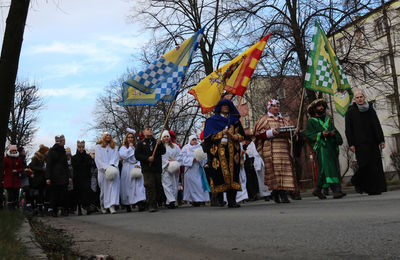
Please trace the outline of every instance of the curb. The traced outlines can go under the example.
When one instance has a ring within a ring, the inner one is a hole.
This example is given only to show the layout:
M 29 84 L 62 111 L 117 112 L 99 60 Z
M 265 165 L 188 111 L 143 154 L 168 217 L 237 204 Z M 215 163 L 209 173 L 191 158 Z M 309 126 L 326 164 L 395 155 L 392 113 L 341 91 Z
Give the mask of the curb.
M 342 189 L 342 191 L 348 194 L 355 194 L 357 193 L 354 188 L 354 186 L 343 186 Z M 306 190 L 300 190 L 300 195 L 303 197 L 313 197 L 312 193 L 313 189 L 308 189 Z M 389 191 L 400 190 L 400 184 L 395 184 L 391 185 L 387 185 L 387 191 Z
M 26 218 L 25 218 L 21 226 L 19 231 L 17 232 L 17 236 L 19 237 L 21 241 L 24 245 L 26 249 L 27 255 L 33 259 L 38 260 L 48 260 L 47 256 L 37 243 L 35 240 L 34 235 L 31 230 L 31 227 Z

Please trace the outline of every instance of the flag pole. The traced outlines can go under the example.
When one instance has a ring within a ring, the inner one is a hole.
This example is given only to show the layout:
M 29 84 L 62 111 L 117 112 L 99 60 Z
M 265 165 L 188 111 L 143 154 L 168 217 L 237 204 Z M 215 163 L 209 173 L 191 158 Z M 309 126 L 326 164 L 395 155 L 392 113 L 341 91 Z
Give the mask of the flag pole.
M 304 99 L 305 91 L 305 87 L 302 88 L 301 100 L 299 108 L 298 116 L 297 121 L 297 128 L 301 129 L 300 128 L 300 120 L 303 108 Z
M 162 133 L 163 133 L 167 123 L 173 107 L 174 107 L 176 99 L 174 99 L 170 106 L 167 116 L 164 123 L 160 134 L 156 143 L 156 145 L 153 151 L 152 156 L 153 157 L 154 157 L 158 146 L 159 140 L 161 140 Z M 152 163 L 150 161 L 149 165 L 151 166 Z

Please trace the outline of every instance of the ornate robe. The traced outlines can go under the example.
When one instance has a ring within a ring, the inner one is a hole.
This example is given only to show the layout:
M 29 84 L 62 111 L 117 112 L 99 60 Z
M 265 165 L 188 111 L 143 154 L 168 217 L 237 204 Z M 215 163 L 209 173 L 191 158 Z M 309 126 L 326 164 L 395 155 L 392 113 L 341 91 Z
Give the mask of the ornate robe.
M 223 136 L 222 130 L 205 138 L 203 149 L 207 153 L 210 177 L 210 186 L 212 192 L 223 192 L 232 189 L 241 190 L 241 185 L 239 176 L 240 170 L 240 156 L 241 152 L 240 143 L 244 138 L 245 135 L 240 120 L 229 126 L 229 131 L 232 135 L 236 135 L 240 138 L 236 141 L 235 141 L 229 137 L 227 146 L 220 143 Z
M 293 125 L 289 119 L 283 118 L 280 114 L 277 116 L 267 113 L 259 119 L 256 124 L 254 133 L 257 139 L 256 142 L 257 151 L 262 156 L 265 165 L 264 184 L 267 185 L 270 190 L 281 190 L 294 191 L 296 190 L 295 181 L 295 174 L 293 162 L 293 159 L 290 154 L 291 147 L 290 146 L 290 137 L 286 136 L 268 136 L 266 131 L 285 126 Z
M 312 117 L 307 120 L 306 136 L 309 142 L 313 149 L 316 153 L 318 168 L 318 178 L 317 187 L 321 188 L 323 187 L 327 187 L 331 184 L 335 184 L 340 182 L 338 168 L 338 163 L 339 147 L 337 147 L 343 143 L 340 133 L 336 129 L 334 125 L 328 116 L 322 119 L 317 117 Z M 324 130 L 336 132 L 335 136 L 329 136 L 325 138 L 322 133 Z

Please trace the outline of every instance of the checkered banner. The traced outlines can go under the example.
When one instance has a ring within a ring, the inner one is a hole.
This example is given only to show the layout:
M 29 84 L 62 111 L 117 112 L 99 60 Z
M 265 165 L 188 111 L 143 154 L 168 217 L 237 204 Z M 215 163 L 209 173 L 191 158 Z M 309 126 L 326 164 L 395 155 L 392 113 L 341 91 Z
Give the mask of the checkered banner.
M 179 89 L 183 82 L 194 53 L 197 48 L 204 30 L 204 27 L 191 37 L 178 46 L 150 64 L 150 65 L 123 83 L 122 101 L 118 103 L 121 105 L 156 105 L 160 100 L 165 101 L 173 101 L 179 92 Z
M 307 61 L 307 71 L 305 77 L 305 87 L 311 90 L 326 93 L 334 96 L 335 105 L 338 113 L 344 115 L 352 99 L 351 87 L 335 53 L 322 29 L 316 21 L 308 60 Z

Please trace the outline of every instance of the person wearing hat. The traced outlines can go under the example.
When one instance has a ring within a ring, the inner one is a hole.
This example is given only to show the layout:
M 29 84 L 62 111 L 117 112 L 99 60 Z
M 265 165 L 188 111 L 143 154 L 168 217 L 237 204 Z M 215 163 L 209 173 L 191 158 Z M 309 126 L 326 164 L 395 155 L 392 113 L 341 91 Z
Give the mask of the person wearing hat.
M 34 213 L 36 216 L 37 212 L 40 216 L 44 216 L 44 202 L 46 186 L 46 176 L 45 178 L 46 171 L 46 167 L 45 167 L 47 155 L 48 155 L 49 148 L 45 145 L 41 144 L 38 151 L 34 155 L 31 160 L 29 167 L 32 171 L 29 181 L 30 181 L 30 189 L 32 194 L 32 198 Z
M 146 203 L 148 207 L 149 212 L 156 212 L 158 207 L 158 201 L 161 201 L 161 196 L 163 191 L 161 179 L 162 169 L 162 156 L 166 151 L 165 145 L 161 145 L 161 140 L 156 140 L 153 136 L 153 132 L 152 127 L 146 126 L 143 131 L 144 139 L 140 140 L 135 150 L 135 156 L 140 162 L 143 175 L 144 179 L 144 184 L 146 191 Z M 154 148 L 156 150 L 154 153 Z
M 351 151 L 355 153 L 358 165 L 358 169 L 352 177 L 352 183 L 355 187 L 356 191 L 360 193 L 366 192 L 370 195 L 378 195 L 387 190 L 385 177 L 382 164 L 381 153 L 381 149 L 385 149 L 385 140 L 381 125 L 374 109 L 371 104 L 367 102 L 364 92 L 360 89 L 356 89 L 354 92 L 354 102 L 349 108 L 345 116 L 345 134 Z
M 77 149 L 76 154 L 72 157 L 71 162 L 73 173 L 73 186 L 75 194 L 76 204 L 78 211 L 78 215 L 82 215 L 82 208 L 86 210 L 87 215 L 91 214 L 94 210 L 93 204 L 94 202 L 94 193 L 91 188 L 92 169 L 93 165 L 93 160 L 90 155 L 86 153 L 85 146 L 85 141 L 77 141 Z
M 318 169 L 318 176 L 317 185 L 312 194 L 320 199 L 326 199 L 326 196 L 322 193 L 322 189 L 325 188 L 330 187 L 333 193 L 333 198 L 337 199 L 342 198 L 345 194 L 341 192 L 340 179 L 340 175 L 338 165 L 339 146 L 343 143 L 340 133 L 338 132 L 330 118 L 326 114 L 327 104 L 324 99 L 315 99 L 309 106 L 307 110 L 310 116 L 308 120 L 305 134 L 308 140 L 308 142 L 316 154 Z
M 130 128 L 127 128 L 127 133 L 124 138 L 123 143 L 119 151 L 120 158 L 122 159 L 121 181 L 120 192 L 121 204 L 125 205 L 127 212 L 131 212 L 131 205 L 138 205 L 139 211 L 145 211 L 145 202 L 146 198 L 144 184 L 144 180 L 143 175 L 135 177 L 132 176 L 132 171 L 136 168 L 140 170 L 140 163 L 135 157 L 136 138 L 135 135 L 136 131 Z
M 161 179 L 164 192 L 166 199 L 166 205 L 168 209 L 173 209 L 177 206 L 176 202 L 177 202 L 179 182 L 179 178 L 180 164 L 177 160 L 179 154 L 181 150 L 177 144 L 173 142 L 171 134 L 172 131 L 167 131 L 165 130 L 162 134 L 161 139 L 166 149 L 166 153 L 162 155 L 162 166 L 163 170 Z
M 272 192 L 271 195 L 276 203 L 290 203 L 287 194 L 288 191 L 297 191 L 293 159 L 291 152 L 290 134 L 279 132 L 279 128 L 293 125 L 289 118 L 283 117 L 280 111 L 280 104 L 278 100 L 273 99 L 268 101 L 266 114 L 261 117 L 257 122 L 255 126 L 254 134 L 256 137 L 256 144 L 257 150 L 263 158 L 265 166 L 264 182 Z
M 115 142 L 110 133 L 105 132 L 96 145 L 95 150 L 95 161 L 98 171 L 98 180 L 100 188 L 100 198 L 101 210 L 103 214 L 107 213 L 108 209 L 112 215 L 116 213 L 115 206 L 119 205 L 120 189 L 120 176 L 118 166 L 119 162 L 119 158 L 118 147 Z
M 199 206 L 210 200 L 209 192 L 204 185 L 205 173 L 202 176 L 202 168 L 207 162 L 206 156 L 196 156 L 197 152 L 201 150 L 201 154 L 205 155 L 200 144 L 198 142 L 198 138 L 194 135 L 190 135 L 188 142 L 182 149 L 179 155 L 179 160 L 182 165 L 185 166 L 184 181 L 183 200 L 191 203 L 195 207 Z
M 64 148 L 65 143 L 65 139 L 64 135 L 60 135 L 55 137 L 55 143 L 48 153 L 47 159 L 46 170 L 46 184 L 49 185 L 50 199 L 51 206 L 52 210 L 52 216 L 57 218 L 58 212 L 58 208 L 61 207 L 61 214 L 64 216 L 68 216 L 68 207 L 67 196 L 68 186 L 72 181 L 72 174 L 69 169 L 66 152 Z
M 17 208 L 18 202 L 18 197 L 20 186 L 20 173 L 24 170 L 23 163 L 19 155 L 16 145 L 11 145 L 5 156 L 3 163 L 3 169 L 2 178 L 4 187 L 7 192 L 7 207 L 9 210 L 13 210 Z
M 237 208 L 241 206 L 236 201 L 237 190 L 241 190 L 240 173 L 240 161 L 241 153 L 240 142 L 244 140 L 245 133 L 240 121 L 240 114 L 230 99 L 223 99 L 219 101 L 214 110 L 214 115 L 207 119 L 205 123 L 203 136 L 204 136 L 203 150 L 207 153 L 208 163 L 208 170 L 211 189 L 211 192 L 217 193 L 218 206 L 224 206 L 223 192 L 227 192 L 228 207 L 233 208 Z

